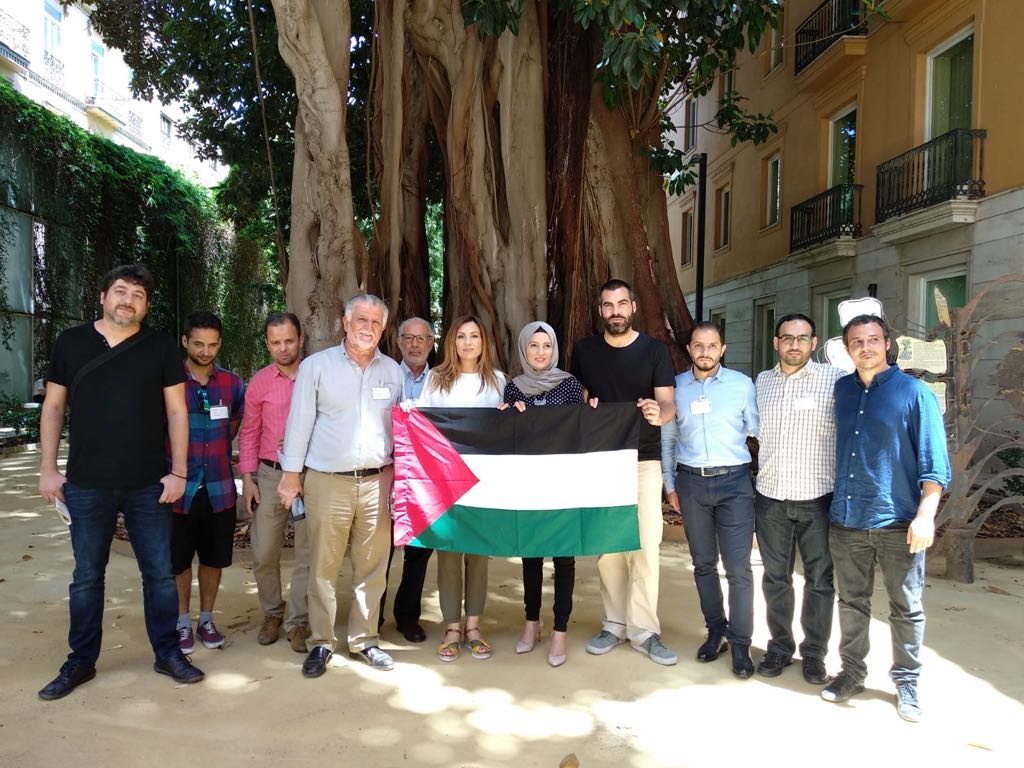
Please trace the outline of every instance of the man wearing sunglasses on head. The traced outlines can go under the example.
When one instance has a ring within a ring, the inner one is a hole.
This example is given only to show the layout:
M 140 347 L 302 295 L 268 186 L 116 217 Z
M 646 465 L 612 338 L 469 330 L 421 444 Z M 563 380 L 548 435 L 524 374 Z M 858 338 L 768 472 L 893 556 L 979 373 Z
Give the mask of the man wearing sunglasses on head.
M 193 558 L 199 556 L 198 578 L 200 599 L 200 613 L 197 635 L 206 648 L 222 648 L 226 640 L 213 623 L 213 611 L 223 568 L 231 566 L 235 523 L 236 489 L 231 465 L 232 443 L 242 421 L 245 385 L 238 376 L 217 366 L 215 361 L 221 346 L 222 323 L 216 315 L 201 310 L 186 317 L 182 342 L 186 352 L 186 400 L 189 421 L 188 470 L 184 496 L 174 504 L 174 523 L 171 547 L 172 568 L 176 576 L 179 608 L 177 626 L 180 650 L 191 655 L 195 645 L 190 607 Z

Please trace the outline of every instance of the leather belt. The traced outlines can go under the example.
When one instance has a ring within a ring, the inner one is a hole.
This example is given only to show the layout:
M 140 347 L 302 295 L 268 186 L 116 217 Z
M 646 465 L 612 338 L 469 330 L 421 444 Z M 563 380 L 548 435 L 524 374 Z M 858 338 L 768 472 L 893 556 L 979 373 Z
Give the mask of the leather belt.
M 375 468 L 358 469 L 351 471 L 334 472 L 329 474 L 340 476 L 351 477 L 358 479 L 376 475 L 382 472 L 382 468 L 379 467 Z
M 280 463 L 260 458 L 260 463 L 264 465 L 273 469 L 281 471 L 282 467 Z
M 749 470 L 750 465 L 746 464 L 726 466 L 708 467 L 692 467 L 684 464 L 676 463 L 677 470 L 707 478 L 722 476 L 746 470 Z

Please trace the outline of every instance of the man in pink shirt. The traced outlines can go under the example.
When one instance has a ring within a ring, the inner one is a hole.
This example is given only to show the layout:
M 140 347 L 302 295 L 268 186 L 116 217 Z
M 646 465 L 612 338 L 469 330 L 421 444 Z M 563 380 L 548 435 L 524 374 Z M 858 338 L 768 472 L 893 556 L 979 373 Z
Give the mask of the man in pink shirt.
M 244 504 L 253 514 L 250 530 L 253 567 L 263 619 L 257 640 L 262 645 L 276 643 L 283 623 L 293 651 L 306 653 L 306 639 L 310 634 L 307 609 L 307 589 L 309 565 L 309 550 L 305 520 L 294 520 L 294 561 L 287 615 L 282 593 L 280 563 L 289 511 L 281 505 L 276 489 L 282 475 L 278 453 L 282 447 L 295 379 L 301 358 L 302 338 L 300 322 L 294 314 L 277 312 L 270 315 L 265 324 L 265 341 L 273 362 L 255 374 L 246 390 L 244 418 L 239 436 L 239 471 L 242 475 Z

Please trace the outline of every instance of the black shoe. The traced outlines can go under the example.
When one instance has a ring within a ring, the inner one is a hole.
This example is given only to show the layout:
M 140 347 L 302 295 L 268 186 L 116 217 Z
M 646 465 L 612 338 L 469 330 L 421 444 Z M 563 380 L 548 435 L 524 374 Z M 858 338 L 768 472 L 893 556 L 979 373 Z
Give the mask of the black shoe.
M 184 684 L 196 683 L 204 679 L 204 673 L 192 664 L 188 658 L 181 651 L 177 651 L 171 656 L 162 660 L 157 660 L 154 664 L 154 670 L 158 673 L 172 677 L 177 683 Z
M 374 646 L 365 649 L 354 655 L 361 657 L 372 668 L 384 671 L 393 669 L 394 665 L 394 661 L 390 655 L 378 647 Z
M 757 667 L 758 674 L 762 676 L 771 678 L 778 677 L 782 672 L 784 668 L 792 665 L 792 657 L 775 651 L 768 651 L 759 663 Z
M 311 678 L 315 678 L 323 675 L 333 654 L 331 650 L 325 646 L 315 646 L 309 653 L 302 667 L 302 673 L 304 677 Z
M 396 627 L 399 633 L 408 641 L 414 643 L 424 642 L 426 639 L 426 632 L 418 622 L 400 623 L 396 623 Z
M 825 665 L 822 659 L 814 657 L 805 657 L 802 661 L 802 671 L 804 679 L 808 684 L 821 685 L 827 683 L 828 677 Z
M 835 703 L 841 703 L 864 691 L 864 685 L 854 680 L 844 672 L 843 672 L 832 681 L 826 688 L 821 691 L 820 695 L 824 700 Z
M 754 665 L 751 658 L 748 645 L 739 645 L 735 643 L 731 645 L 732 667 L 732 671 L 735 676 L 741 679 L 748 679 L 754 675 Z
M 74 665 L 70 662 L 65 662 L 60 669 L 56 678 L 38 692 L 39 698 L 47 701 L 61 698 L 67 695 L 80 685 L 94 678 L 96 674 L 95 667 L 89 666 Z
M 711 662 L 717 659 L 719 655 L 729 646 L 723 633 L 716 631 L 710 631 L 705 641 L 698 650 L 696 659 L 700 662 Z

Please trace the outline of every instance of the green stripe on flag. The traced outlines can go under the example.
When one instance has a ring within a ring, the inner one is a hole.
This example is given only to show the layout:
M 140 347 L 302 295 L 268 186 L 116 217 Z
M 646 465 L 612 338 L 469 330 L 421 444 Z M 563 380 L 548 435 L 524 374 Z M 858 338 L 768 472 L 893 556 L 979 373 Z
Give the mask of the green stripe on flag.
M 637 521 L 637 507 L 630 505 L 542 510 L 507 510 L 455 505 L 409 543 L 421 547 L 492 556 L 544 557 L 597 555 L 610 552 L 632 551 L 640 548 Z

